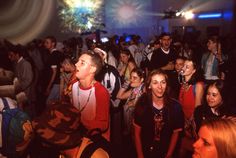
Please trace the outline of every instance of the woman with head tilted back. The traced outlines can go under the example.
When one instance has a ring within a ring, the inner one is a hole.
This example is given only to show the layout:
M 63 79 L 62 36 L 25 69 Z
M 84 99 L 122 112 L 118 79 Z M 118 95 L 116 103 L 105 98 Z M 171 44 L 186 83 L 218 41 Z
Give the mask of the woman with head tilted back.
M 182 109 L 184 113 L 185 122 L 184 131 L 184 136 L 181 143 L 180 152 L 180 157 L 181 157 L 185 158 L 187 153 L 193 151 L 192 147 L 192 143 L 193 143 L 196 136 L 195 125 L 193 117 L 194 111 L 197 106 L 201 105 L 204 92 L 204 84 L 201 80 L 201 74 L 199 70 L 195 61 L 191 59 L 187 59 L 184 63 L 184 66 L 181 73 L 183 78 L 182 80 L 182 84 L 180 89 L 179 98 L 180 104 L 181 102 Z
M 153 70 L 149 75 L 146 82 L 147 92 L 142 95 L 139 99 L 136 104 L 134 115 L 134 128 L 135 144 L 138 158 L 169 158 L 173 156 L 175 151 L 177 142 L 178 142 L 180 133 L 183 129 L 184 122 L 183 115 L 180 104 L 176 101 L 168 97 L 168 78 L 165 72 L 161 70 Z
M 200 129 L 198 134 L 199 138 L 198 139 L 194 144 L 194 153 L 192 157 L 195 158 L 235 158 L 236 156 L 236 126 L 236 118 L 230 117 L 232 118 L 217 118 L 213 119 L 205 120 Z
M 196 124 L 197 130 L 198 132 L 198 130 L 201 125 L 202 121 L 203 121 L 206 119 L 219 117 L 226 116 L 231 116 L 236 115 L 235 110 L 226 105 L 225 100 L 226 102 L 226 90 L 224 82 L 222 80 L 218 80 L 212 83 L 208 86 L 206 94 L 205 99 L 206 100 L 204 104 L 196 108 L 195 112 L 194 113 L 194 119 Z

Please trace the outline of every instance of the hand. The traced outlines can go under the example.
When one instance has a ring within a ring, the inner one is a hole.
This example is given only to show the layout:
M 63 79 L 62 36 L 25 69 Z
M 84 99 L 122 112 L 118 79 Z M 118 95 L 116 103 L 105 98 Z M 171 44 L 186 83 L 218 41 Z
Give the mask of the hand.
M 121 87 L 125 89 L 128 89 L 130 82 L 131 81 L 126 80 L 125 81 L 122 85 Z
M 224 61 L 222 60 L 222 56 L 221 45 L 222 44 L 218 43 L 217 52 L 217 54 L 215 54 L 216 57 L 219 61 L 220 62 Z

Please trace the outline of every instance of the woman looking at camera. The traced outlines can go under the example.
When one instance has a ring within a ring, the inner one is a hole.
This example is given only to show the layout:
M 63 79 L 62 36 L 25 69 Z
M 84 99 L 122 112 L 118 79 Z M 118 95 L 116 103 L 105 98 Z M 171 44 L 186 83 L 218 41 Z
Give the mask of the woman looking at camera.
M 225 116 L 236 116 L 235 110 L 226 105 L 225 101 L 226 99 L 226 90 L 224 82 L 221 80 L 217 80 L 208 86 L 205 98 L 206 99 L 205 104 L 202 105 L 197 107 L 194 113 L 194 118 L 196 125 L 197 131 L 199 130 L 199 126 L 200 128 L 202 122 L 207 119 L 220 117 Z
M 136 104 L 134 115 L 134 129 L 135 143 L 137 155 L 138 158 L 169 158 L 173 156 L 175 151 L 177 142 L 178 142 L 180 133 L 183 129 L 184 122 L 183 113 L 180 104 L 175 100 L 171 99 L 168 95 L 168 91 L 169 87 L 167 83 L 168 83 L 168 78 L 166 74 L 163 70 L 153 70 L 149 75 L 146 82 L 147 92 L 142 95 L 139 99 Z

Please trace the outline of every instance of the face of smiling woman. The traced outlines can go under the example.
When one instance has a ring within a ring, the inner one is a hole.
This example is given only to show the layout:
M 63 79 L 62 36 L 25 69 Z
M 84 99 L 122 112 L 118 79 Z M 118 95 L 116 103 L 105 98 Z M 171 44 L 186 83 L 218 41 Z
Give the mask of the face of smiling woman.
M 198 136 L 199 134 L 199 138 L 193 145 L 194 149 L 194 153 L 192 157 L 193 158 L 218 158 L 217 153 L 216 147 L 212 136 L 210 131 L 206 126 L 202 126 L 199 131 Z
M 164 94 L 166 90 L 167 84 L 167 82 L 164 75 L 160 74 L 155 74 L 157 75 L 152 76 L 150 85 L 149 87 L 151 88 L 153 97 L 162 98 L 163 98 Z
M 222 98 L 220 93 L 218 89 L 214 86 L 210 86 L 208 89 L 206 97 L 207 102 L 210 107 L 213 108 L 220 106 L 222 103 Z

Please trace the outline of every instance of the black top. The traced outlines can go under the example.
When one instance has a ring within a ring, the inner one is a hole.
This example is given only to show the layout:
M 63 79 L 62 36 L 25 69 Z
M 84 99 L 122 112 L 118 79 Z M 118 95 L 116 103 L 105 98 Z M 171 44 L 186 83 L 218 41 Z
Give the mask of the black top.
M 49 83 L 49 81 L 52 75 L 52 68 L 50 68 L 54 65 L 58 66 L 57 67 L 57 71 L 55 79 L 53 82 L 53 84 L 59 84 L 60 82 L 60 63 L 62 62 L 63 58 L 62 53 L 56 50 L 52 52 L 49 56 L 48 60 L 46 62 L 46 72 L 47 73 L 43 74 L 48 76 L 47 78 Z
M 148 69 L 150 70 L 148 71 L 151 71 L 155 69 L 158 69 L 166 65 L 170 62 L 172 61 L 174 62 L 177 57 L 176 53 L 171 48 L 168 54 L 164 53 L 162 49 L 160 48 L 155 50 L 154 50 L 153 54 L 149 63 Z
M 210 106 L 206 105 L 202 105 L 197 107 L 195 110 L 194 115 L 194 119 L 196 124 L 196 128 L 197 132 L 198 132 L 201 126 L 202 122 L 203 121 L 210 118 L 213 118 L 225 116 L 236 116 L 236 112 L 235 109 L 229 107 L 223 104 L 217 109 L 218 115 L 214 114 L 211 109 Z
M 103 84 L 103 86 L 109 91 L 112 100 L 116 100 L 116 95 L 117 95 L 119 90 L 121 86 L 121 81 L 120 76 L 118 71 L 114 66 L 107 64 L 106 64 L 102 67 L 101 71 L 97 74 L 96 73 L 95 79 Z
M 168 74 L 169 83 L 170 87 L 170 96 L 178 100 L 179 98 L 179 94 L 181 85 L 179 81 L 179 78 L 181 81 L 181 76 L 179 75 L 177 71 L 173 70 L 174 71 L 170 71 L 166 74 Z
M 134 123 L 141 127 L 141 138 L 144 157 L 150 157 L 150 149 L 152 148 L 153 144 L 157 142 L 160 146 L 155 150 L 158 150 L 156 157 L 161 157 L 165 156 L 168 150 L 171 138 L 173 131 L 179 129 L 183 129 L 184 123 L 184 116 L 180 105 L 176 100 L 172 99 L 169 100 L 169 103 L 159 110 L 153 107 L 153 105 L 151 97 L 146 94 L 143 94 L 137 102 L 134 114 Z

